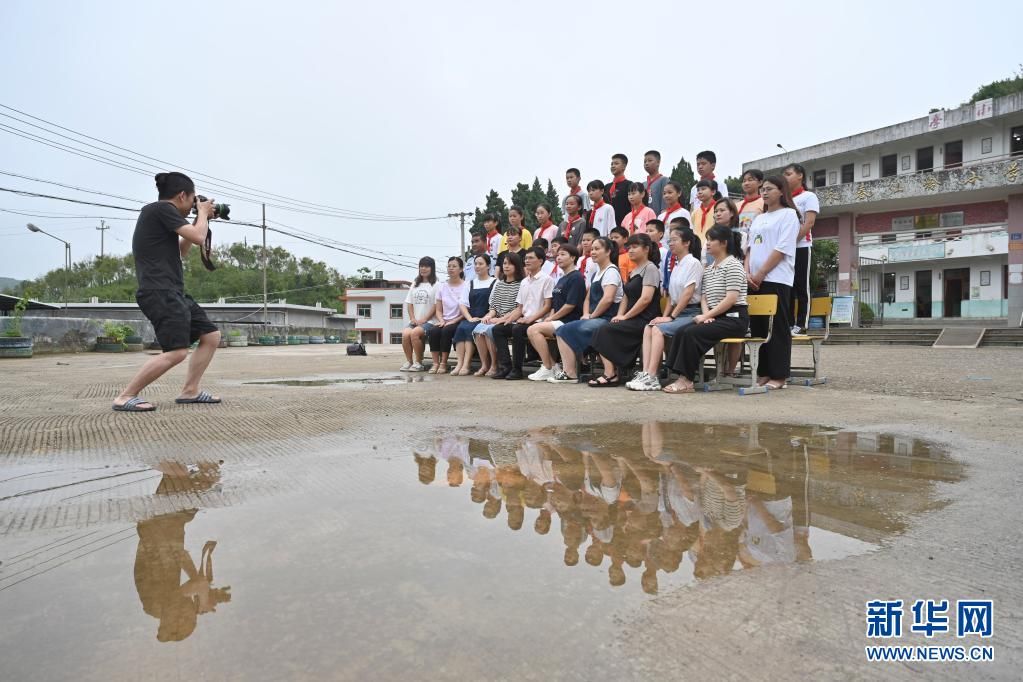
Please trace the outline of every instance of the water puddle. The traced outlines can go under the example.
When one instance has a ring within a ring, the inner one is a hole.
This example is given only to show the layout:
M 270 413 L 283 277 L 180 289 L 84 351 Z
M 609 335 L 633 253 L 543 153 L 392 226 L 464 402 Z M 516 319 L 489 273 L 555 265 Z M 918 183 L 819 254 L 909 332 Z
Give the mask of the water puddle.
M 405 376 L 397 375 L 378 376 L 374 375 L 350 375 L 327 378 L 320 377 L 314 378 L 276 379 L 270 380 L 241 382 L 245 385 L 276 385 L 294 387 L 322 387 L 338 385 L 397 385 L 423 382 L 427 378 L 421 374 L 410 374 Z
M 772 424 L 718 426 L 652 422 L 500 432 L 493 429 L 426 434 L 411 453 L 407 442 L 327 450 L 292 448 L 248 464 L 170 461 L 151 467 L 0 466 L 0 657 L 8 679 L 127 679 L 144 669 L 152 679 L 295 678 L 391 679 L 408 676 L 467 679 L 558 677 L 617 639 L 616 614 L 640 607 L 651 595 L 771 564 L 832 560 L 875 551 L 922 512 L 945 505 L 948 485 L 962 479 L 962 467 L 939 448 L 922 441 L 892 436 Z M 628 677 L 613 657 L 601 662 L 601 672 Z

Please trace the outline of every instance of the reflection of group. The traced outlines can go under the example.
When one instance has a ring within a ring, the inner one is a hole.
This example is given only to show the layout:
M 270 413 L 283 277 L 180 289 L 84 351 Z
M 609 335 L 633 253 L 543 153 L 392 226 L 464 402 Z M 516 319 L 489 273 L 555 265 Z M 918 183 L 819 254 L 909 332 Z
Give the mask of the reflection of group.
M 533 527 L 540 536 L 548 533 L 556 517 L 564 542 L 564 564 L 574 567 L 582 554 L 591 566 L 607 565 L 612 587 L 626 583 L 625 565 L 640 570 L 643 591 L 657 593 L 658 572 L 674 573 L 684 566 L 698 579 L 765 564 L 810 560 L 807 451 L 785 442 L 784 452 L 770 453 L 757 442 L 757 427 L 673 425 L 652 423 L 618 425 L 601 433 L 541 429 L 528 432 L 516 448 L 514 464 L 492 455 L 487 442 L 458 436 L 437 437 L 431 454 L 416 453 L 420 481 L 426 485 L 435 481 L 437 463 L 446 463 L 449 486 L 470 482 L 472 502 L 482 505 L 485 518 L 496 518 L 505 507 L 509 529 L 518 530 L 524 525 L 528 509 L 537 511 Z M 703 442 L 705 447 L 675 447 L 682 442 Z M 666 427 L 671 429 L 669 442 L 665 437 Z
M 212 555 L 217 542 L 209 541 L 204 544 L 198 567 L 185 547 L 185 525 L 195 517 L 196 508 L 155 516 L 137 524 L 139 540 L 134 567 L 135 584 L 144 612 L 160 621 L 156 638 L 160 641 L 180 641 L 188 637 L 195 628 L 198 615 L 214 611 L 217 604 L 230 601 L 230 587 L 214 588 Z M 220 479 L 219 465 L 205 463 L 189 468 L 177 463 L 165 462 L 158 467 L 163 474 L 156 495 L 206 491 Z M 182 572 L 186 578 L 182 584 Z

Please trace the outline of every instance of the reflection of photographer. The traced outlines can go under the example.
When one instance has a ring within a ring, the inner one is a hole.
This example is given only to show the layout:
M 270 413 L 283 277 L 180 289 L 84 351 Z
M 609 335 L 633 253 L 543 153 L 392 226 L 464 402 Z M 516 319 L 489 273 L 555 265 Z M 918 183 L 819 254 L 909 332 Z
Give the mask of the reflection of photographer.
M 227 219 L 228 207 L 196 195 L 194 183 L 182 172 L 158 173 L 155 177 L 159 200 L 142 208 L 136 225 L 132 245 L 138 283 L 136 300 L 143 314 L 152 324 L 163 353 L 148 360 L 114 401 L 113 409 L 119 411 L 146 412 L 156 410 L 155 406 L 138 395 L 142 390 L 188 356 L 188 348 L 195 341 L 200 342 L 191 357 L 185 382 L 177 404 L 219 403 L 220 399 L 200 389 L 200 381 L 220 341 L 220 332 L 209 320 L 202 308 L 184 292 L 182 260 L 194 244 L 209 252 L 209 220 L 218 216 Z M 197 213 L 192 225 L 186 219 L 193 210 Z M 208 253 L 204 253 L 204 264 L 211 269 Z

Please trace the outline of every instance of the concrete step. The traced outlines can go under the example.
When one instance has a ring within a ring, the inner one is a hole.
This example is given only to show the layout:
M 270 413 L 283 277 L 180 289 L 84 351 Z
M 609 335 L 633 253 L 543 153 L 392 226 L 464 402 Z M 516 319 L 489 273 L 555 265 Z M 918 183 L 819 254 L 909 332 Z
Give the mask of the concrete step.
M 931 346 L 936 341 L 942 330 L 938 328 L 893 329 L 881 328 L 865 328 L 861 329 L 832 329 L 831 334 L 827 343 L 837 345 L 887 344 Z
M 1023 346 L 1023 329 L 1015 328 L 988 328 L 980 344 L 982 347 L 995 346 L 999 346 L 1003 347 L 1010 346 Z

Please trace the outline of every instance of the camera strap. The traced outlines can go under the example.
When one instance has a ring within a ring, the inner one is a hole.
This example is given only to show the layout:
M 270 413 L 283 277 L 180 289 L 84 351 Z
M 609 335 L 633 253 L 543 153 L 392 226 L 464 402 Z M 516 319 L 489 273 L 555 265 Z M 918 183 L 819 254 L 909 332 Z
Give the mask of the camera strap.
M 200 257 L 203 265 L 207 271 L 214 271 L 216 267 L 211 260 L 212 238 L 212 230 L 208 228 L 206 237 L 204 243 L 200 248 Z

